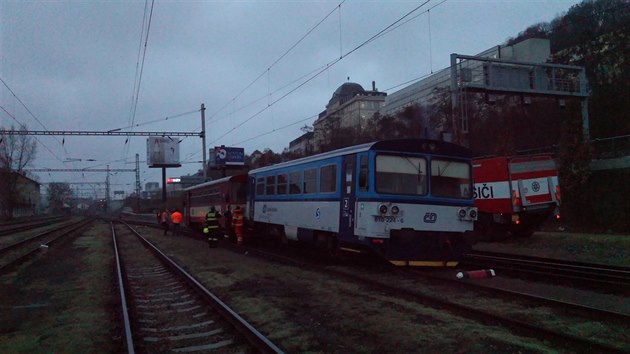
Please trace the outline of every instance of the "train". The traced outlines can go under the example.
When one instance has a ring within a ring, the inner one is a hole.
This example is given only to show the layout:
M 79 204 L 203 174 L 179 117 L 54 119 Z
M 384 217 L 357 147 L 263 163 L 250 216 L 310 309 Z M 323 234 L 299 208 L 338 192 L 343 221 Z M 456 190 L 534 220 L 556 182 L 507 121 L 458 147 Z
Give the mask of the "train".
M 201 230 L 205 223 L 205 215 L 213 206 L 222 216 L 228 208 L 234 209 L 238 206 L 245 211 L 246 205 L 249 182 L 248 175 L 235 175 L 207 182 L 190 187 L 184 190 L 184 220 L 188 227 L 194 230 Z M 220 218 L 220 226 L 224 228 L 226 227 L 224 218 Z
M 393 139 L 361 144 L 252 170 L 246 175 L 237 175 L 205 183 L 185 189 L 185 217 L 190 227 L 201 227 L 206 212 L 213 206 L 221 213 L 237 205 L 243 208 L 247 226 L 253 230 L 248 237 L 272 236 L 286 242 L 294 241 L 324 248 L 330 251 L 371 252 L 397 266 L 453 267 L 458 264 L 463 254 L 469 251 L 473 242 L 473 225 L 479 215 L 473 199 L 472 164 L 472 152 L 465 147 L 442 141 L 423 139 Z

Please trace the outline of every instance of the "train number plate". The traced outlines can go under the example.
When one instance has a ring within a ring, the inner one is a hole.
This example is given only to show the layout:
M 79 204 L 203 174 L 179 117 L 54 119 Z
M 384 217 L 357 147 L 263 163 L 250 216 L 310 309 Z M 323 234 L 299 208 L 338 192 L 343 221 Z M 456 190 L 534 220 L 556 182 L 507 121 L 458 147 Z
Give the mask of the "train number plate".
M 402 222 L 402 220 L 403 219 L 392 216 L 374 216 L 374 221 L 377 222 L 384 222 L 389 223 Z

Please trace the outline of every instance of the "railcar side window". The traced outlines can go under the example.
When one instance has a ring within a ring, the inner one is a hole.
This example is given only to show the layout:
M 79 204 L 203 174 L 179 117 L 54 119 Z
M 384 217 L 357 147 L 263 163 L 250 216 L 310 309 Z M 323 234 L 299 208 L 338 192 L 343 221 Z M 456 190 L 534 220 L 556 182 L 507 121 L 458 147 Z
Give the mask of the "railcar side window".
M 360 157 L 360 161 L 359 182 L 359 190 L 362 191 L 367 191 L 369 186 L 368 183 L 368 156 L 364 155 Z
M 463 162 L 434 159 L 431 162 L 431 187 L 432 195 L 439 197 L 460 198 L 467 199 L 471 197 L 470 184 L 471 186 L 471 177 L 470 164 Z
M 321 167 L 320 172 L 320 193 L 327 193 L 336 192 L 336 183 L 337 169 L 337 165 L 330 165 Z
M 263 177 L 259 177 L 261 178 L 257 178 L 256 189 L 256 195 L 264 195 L 265 189 L 265 181 Z
M 317 187 L 316 183 L 317 177 L 317 170 L 318 169 L 314 168 L 312 169 L 308 169 L 304 171 L 304 188 L 303 190 L 305 194 L 312 193 L 316 193 L 317 191 Z
M 289 193 L 292 194 L 300 194 L 302 193 L 301 188 L 301 171 L 298 171 L 290 173 L 290 179 L 289 184 L 290 182 Z
M 247 184 L 245 183 L 236 183 L 231 186 L 231 199 L 230 203 L 241 203 L 246 200 L 247 196 Z
M 427 162 L 425 158 L 404 156 L 382 155 L 376 155 L 376 169 L 375 184 L 377 193 L 390 194 L 423 195 L 427 193 L 426 179 L 427 169 Z
M 277 193 L 278 195 L 282 195 L 287 194 L 287 181 L 288 179 L 286 174 L 281 174 L 277 176 Z
M 266 179 L 266 195 L 273 195 L 275 194 L 275 190 L 276 176 L 268 176 Z

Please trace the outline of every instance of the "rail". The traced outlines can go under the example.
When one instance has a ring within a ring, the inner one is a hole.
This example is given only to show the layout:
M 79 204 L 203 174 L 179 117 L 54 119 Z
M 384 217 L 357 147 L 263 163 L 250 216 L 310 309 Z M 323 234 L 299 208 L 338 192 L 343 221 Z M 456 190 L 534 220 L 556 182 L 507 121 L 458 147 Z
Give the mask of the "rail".
M 189 284 L 190 288 L 194 289 L 226 320 L 239 332 L 261 353 L 282 353 L 284 352 L 243 318 L 229 307 L 195 278 L 166 255 L 157 247 L 149 241 L 129 225 L 123 222 L 133 234 L 138 237 L 143 244 L 165 264 L 184 279 Z

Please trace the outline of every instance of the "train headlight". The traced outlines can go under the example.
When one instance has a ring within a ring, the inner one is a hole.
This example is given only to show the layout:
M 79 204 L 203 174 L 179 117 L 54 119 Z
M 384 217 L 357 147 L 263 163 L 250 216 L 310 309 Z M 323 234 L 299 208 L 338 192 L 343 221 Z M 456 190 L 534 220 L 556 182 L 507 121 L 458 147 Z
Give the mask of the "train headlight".
M 388 210 L 387 206 L 383 204 L 379 206 L 379 212 L 382 214 L 386 214 Z
M 464 218 L 466 217 L 467 213 L 468 212 L 464 209 L 459 209 L 458 212 L 458 216 L 463 219 Z
M 398 214 L 400 210 L 399 211 L 399 207 L 395 206 L 394 205 L 391 209 L 391 213 L 394 215 L 397 215 Z
M 477 209 L 473 208 L 471 208 L 468 213 L 470 218 L 477 221 L 478 213 Z

